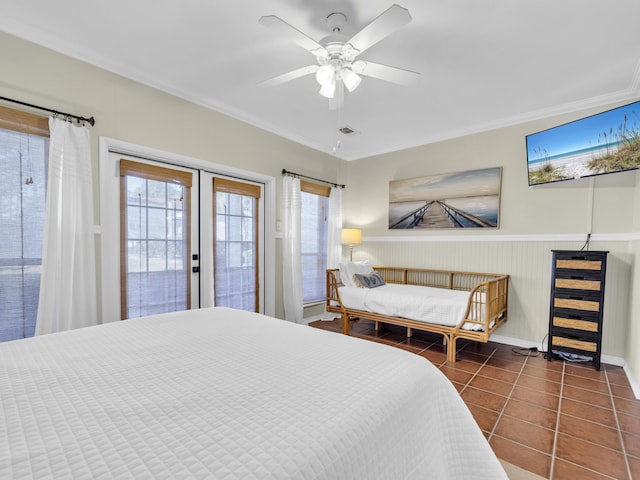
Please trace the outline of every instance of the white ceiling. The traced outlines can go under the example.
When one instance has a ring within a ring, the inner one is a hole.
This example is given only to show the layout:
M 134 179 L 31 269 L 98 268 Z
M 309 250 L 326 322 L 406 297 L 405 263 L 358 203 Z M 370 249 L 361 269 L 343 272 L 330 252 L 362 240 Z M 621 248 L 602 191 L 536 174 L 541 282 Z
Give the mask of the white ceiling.
M 326 99 L 320 96 L 313 74 L 275 87 L 264 87 L 258 82 L 315 62 L 313 55 L 257 23 L 261 16 L 274 14 L 317 41 L 328 35 L 325 18 L 337 10 L 349 17 L 345 32 L 350 37 L 392 5 L 394 0 L 108 0 L 5 0 L 0 7 L 0 29 L 7 32 L 237 118 L 313 148 L 347 160 L 356 159 L 566 112 L 640 97 L 640 0 L 627 0 L 395 0 L 409 11 L 414 20 L 361 54 L 358 58 L 422 73 L 415 86 L 403 87 L 366 76 L 356 91 L 345 94 L 345 108 L 330 112 Z M 360 133 L 346 137 L 336 129 L 346 125 Z

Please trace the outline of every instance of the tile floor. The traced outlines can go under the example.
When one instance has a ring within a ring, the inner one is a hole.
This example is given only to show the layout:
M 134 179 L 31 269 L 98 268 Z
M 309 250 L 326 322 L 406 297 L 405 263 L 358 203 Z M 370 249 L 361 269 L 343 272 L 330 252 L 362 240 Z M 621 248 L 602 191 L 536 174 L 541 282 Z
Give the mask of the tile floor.
M 484 344 L 459 340 L 456 366 L 447 365 L 441 336 L 418 332 L 408 340 L 405 329 L 386 324 L 381 331 L 375 332 L 373 321 L 353 320 L 351 328 L 352 335 L 401 348 L 425 357 L 442 370 L 460 393 L 498 457 L 542 477 L 555 480 L 572 479 L 640 479 L 640 400 L 636 400 L 622 367 L 603 364 L 600 372 L 589 364 L 580 364 L 557 361 L 549 362 L 540 354 L 526 352 L 511 346 L 491 342 Z M 341 320 L 311 322 L 310 326 L 341 332 Z

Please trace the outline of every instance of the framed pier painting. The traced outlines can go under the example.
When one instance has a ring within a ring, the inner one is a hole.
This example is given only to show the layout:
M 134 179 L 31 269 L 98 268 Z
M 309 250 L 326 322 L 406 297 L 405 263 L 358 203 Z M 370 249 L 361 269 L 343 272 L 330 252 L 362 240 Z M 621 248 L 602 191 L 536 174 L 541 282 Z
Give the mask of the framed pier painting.
M 502 167 L 484 169 L 390 181 L 389 186 L 389 229 L 437 229 L 460 228 L 499 228 L 500 195 Z

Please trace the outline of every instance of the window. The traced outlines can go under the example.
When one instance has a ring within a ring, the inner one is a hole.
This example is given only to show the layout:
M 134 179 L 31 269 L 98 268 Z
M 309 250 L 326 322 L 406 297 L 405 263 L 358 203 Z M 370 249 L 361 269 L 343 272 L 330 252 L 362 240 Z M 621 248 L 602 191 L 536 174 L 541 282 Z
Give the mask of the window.
M 327 263 L 328 213 L 330 188 L 301 180 L 301 255 L 303 287 L 303 300 L 305 304 L 325 301 L 326 296 L 326 267 Z
M 121 319 L 189 309 L 190 305 L 190 201 L 191 173 L 122 159 L 120 163 L 121 196 Z
M 40 282 L 43 232 L 44 228 L 46 177 L 48 159 L 49 135 L 47 118 L 18 111 L 0 106 L 0 306 L 0 342 L 33 336 L 36 322 Z
M 257 312 L 259 308 L 258 275 L 258 203 L 261 190 L 259 186 L 215 177 L 213 181 L 214 195 L 214 242 L 215 302 L 216 306 L 224 306 Z

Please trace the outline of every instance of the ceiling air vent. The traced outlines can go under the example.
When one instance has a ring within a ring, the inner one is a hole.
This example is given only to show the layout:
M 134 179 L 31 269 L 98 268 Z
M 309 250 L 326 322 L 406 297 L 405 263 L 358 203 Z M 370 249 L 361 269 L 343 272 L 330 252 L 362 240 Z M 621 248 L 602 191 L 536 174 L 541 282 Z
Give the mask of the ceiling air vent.
M 348 126 L 345 126 L 338 129 L 342 134 L 351 136 L 352 135 L 358 134 L 361 133 L 357 131 Z

